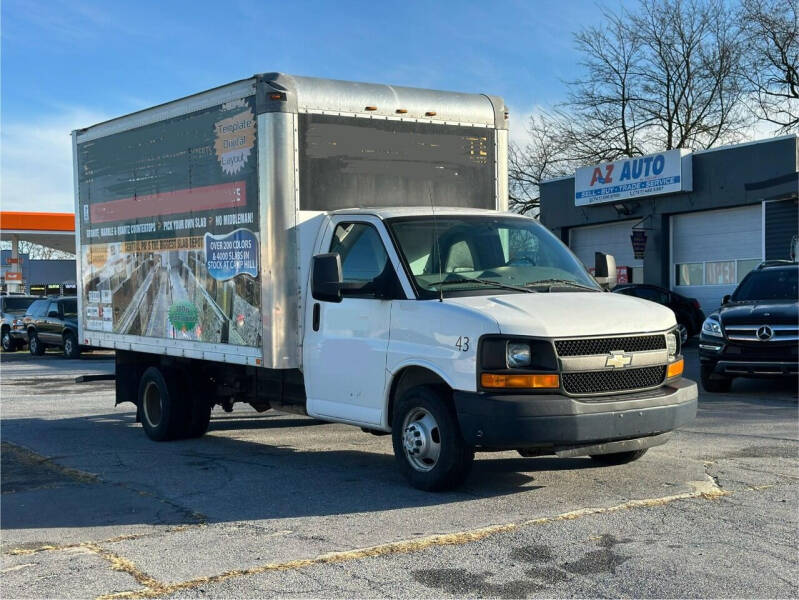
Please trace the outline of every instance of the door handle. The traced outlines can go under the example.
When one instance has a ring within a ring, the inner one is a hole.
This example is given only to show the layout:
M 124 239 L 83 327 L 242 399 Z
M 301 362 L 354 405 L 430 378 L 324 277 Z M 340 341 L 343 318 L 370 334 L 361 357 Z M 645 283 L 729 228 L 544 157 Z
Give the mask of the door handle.
M 321 308 L 319 302 L 313 304 L 313 314 L 312 321 L 313 331 L 319 331 L 320 325 L 320 312 Z

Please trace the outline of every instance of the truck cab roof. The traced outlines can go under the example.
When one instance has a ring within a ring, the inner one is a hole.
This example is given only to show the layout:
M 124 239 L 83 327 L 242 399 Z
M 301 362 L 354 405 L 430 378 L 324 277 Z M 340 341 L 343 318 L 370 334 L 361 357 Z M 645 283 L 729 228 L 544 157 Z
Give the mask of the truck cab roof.
M 455 216 L 478 216 L 493 217 L 502 216 L 524 218 L 524 215 L 510 212 L 499 212 L 495 210 L 462 207 L 433 207 L 427 206 L 391 207 L 358 208 L 342 209 L 326 212 L 329 216 L 340 215 L 361 215 L 374 216 L 382 220 L 407 217 L 422 217 L 435 215 L 436 217 Z

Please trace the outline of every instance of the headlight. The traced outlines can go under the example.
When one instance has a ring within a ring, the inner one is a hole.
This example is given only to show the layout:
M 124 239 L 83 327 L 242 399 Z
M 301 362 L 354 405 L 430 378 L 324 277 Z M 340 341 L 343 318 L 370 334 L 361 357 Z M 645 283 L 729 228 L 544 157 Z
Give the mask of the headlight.
M 723 337 L 723 335 L 720 324 L 717 320 L 709 317 L 703 323 L 702 328 L 702 332 L 708 335 L 719 337 Z
M 679 344 L 678 333 L 676 330 L 670 332 L 666 334 L 666 340 L 668 353 L 669 357 L 674 357 L 678 353 L 679 349 Z
M 529 344 L 517 342 L 508 342 L 506 348 L 506 363 L 509 368 L 519 368 L 529 366 L 531 363 L 531 349 Z

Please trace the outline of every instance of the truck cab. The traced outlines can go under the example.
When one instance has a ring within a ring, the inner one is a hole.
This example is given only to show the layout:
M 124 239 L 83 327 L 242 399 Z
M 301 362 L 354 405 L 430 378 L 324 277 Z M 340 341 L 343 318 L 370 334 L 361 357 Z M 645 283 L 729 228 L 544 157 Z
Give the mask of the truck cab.
M 318 237 L 308 282 L 311 292 L 305 308 L 303 367 L 309 415 L 391 433 L 400 468 L 414 485 L 427 489 L 446 487 L 465 476 L 474 450 L 517 449 L 526 456 L 542 454 L 589 455 L 604 463 L 622 463 L 641 457 L 648 447 L 665 442 L 668 432 L 695 418 L 697 385 L 682 378 L 683 362 L 674 314 L 669 309 L 636 298 L 607 293 L 563 244 L 535 220 L 515 214 L 467 209 L 418 208 L 339 211 L 328 214 Z

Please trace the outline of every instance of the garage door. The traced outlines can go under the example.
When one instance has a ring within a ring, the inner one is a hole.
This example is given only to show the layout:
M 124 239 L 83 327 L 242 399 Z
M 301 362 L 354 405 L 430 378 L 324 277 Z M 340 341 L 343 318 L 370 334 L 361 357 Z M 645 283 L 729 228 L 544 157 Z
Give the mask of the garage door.
M 632 230 L 632 226 L 640 221 L 639 219 L 594 226 L 579 227 L 570 229 L 569 245 L 572 250 L 588 268 L 593 267 L 595 260 L 594 252 L 601 252 L 611 254 L 615 257 L 617 266 L 624 266 L 633 267 L 633 282 L 642 283 L 643 261 L 634 259 L 633 250 L 630 238 Z
M 719 306 L 724 295 L 732 293 L 739 281 L 762 260 L 762 204 L 745 207 L 675 215 L 671 219 L 672 243 L 672 289 L 680 294 L 698 299 L 706 315 Z

